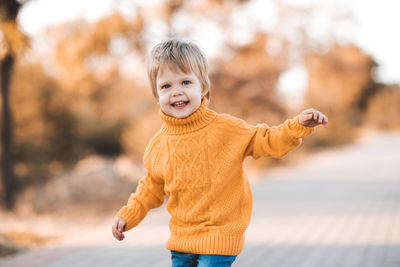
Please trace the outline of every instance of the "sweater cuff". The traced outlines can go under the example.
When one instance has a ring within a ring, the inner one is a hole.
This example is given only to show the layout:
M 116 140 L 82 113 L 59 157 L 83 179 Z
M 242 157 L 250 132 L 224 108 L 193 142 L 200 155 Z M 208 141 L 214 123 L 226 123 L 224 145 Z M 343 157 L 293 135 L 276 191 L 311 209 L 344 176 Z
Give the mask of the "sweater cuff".
M 126 224 L 124 231 L 127 231 L 131 229 L 136 226 L 139 222 L 138 222 L 134 212 L 129 206 L 125 206 L 121 208 L 116 215 L 116 216 L 121 218 L 125 220 Z
M 314 127 L 308 127 L 303 125 L 299 123 L 299 116 L 297 116 L 295 117 L 289 121 L 289 125 L 288 125 L 291 132 L 291 135 L 295 138 L 301 138 L 305 137 L 309 135 L 314 131 Z

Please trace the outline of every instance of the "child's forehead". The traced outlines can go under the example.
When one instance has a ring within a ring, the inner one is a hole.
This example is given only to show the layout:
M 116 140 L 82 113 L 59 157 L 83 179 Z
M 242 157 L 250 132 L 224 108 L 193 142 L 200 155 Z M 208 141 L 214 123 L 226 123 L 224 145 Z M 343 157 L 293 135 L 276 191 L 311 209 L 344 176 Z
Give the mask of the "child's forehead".
M 173 74 L 185 76 L 186 75 L 190 75 L 195 74 L 189 69 L 183 69 L 176 64 L 172 63 L 162 63 L 164 64 L 160 64 L 160 65 L 157 76 L 159 77 L 165 74 L 169 73 L 173 73 Z

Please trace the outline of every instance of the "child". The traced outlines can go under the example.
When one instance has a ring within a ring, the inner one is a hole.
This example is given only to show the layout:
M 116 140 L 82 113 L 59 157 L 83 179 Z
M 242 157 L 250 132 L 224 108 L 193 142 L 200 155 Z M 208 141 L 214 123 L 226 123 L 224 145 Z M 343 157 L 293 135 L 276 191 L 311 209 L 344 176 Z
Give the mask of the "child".
M 253 127 L 242 120 L 226 114 L 219 114 L 208 108 L 210 93 L 210 84 L 206 57 L 195 44 L 176 39 L 172 39 L 155 46 L 151 53 L 148 66 L 148 73 L 154 95 L 160 106 L 159 114 L 163 122 L 162 127 L 150 141 L 143 158 L 147 173 L 139 182 L 136 192 L 130 196 L 127 204 L 119 210 L 112 227 L 113 236 L 120 241 L 124 239 L 123 231 L 127 231 L 139 224 L 150 209 L 158 207 L 163 203 L 165 194 L 169 196 L 167 210 L 171 214 L 170 227 L 171 235 L 166 244 L 167 249 L 171 250 L 172 266 L 230 266 L 244 247 L 244 233 L 249 223 L 252 211 L 252 194 L 250 186 L 243 172 L 243 161 L 248 156 L 255 158 L 262 156 L 281 157 L 298 146 L 303 138 L 313 132 L 313 127 L 322 124 L 327 128 L 328 118 L 316 109 L 307 109 L 294 118 L 287 120 L 279 126 L 273 128 L 263 123 Z

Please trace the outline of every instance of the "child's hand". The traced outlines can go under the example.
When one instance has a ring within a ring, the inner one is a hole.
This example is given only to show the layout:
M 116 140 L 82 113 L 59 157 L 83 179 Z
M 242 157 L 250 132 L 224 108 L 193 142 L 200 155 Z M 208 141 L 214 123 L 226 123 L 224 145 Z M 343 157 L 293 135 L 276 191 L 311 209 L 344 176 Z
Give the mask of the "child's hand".
M 119 217 L 117 217 L 114 221 L 112 228 L 112 233 L 117 240 L 123 240 L 125 236 L 124 236 L 123 232 L 125 228 L 126 224 L 126 221 L 123 219 Z
M 305 110 L 299 114 L 299 123 L 303 125 L 304 126 L 310 127 L 314 127 L 322 123 L 325 128 L 329 127 L 328 126 L 328 118 L 324 114 L 319 111 L 312 108 Z

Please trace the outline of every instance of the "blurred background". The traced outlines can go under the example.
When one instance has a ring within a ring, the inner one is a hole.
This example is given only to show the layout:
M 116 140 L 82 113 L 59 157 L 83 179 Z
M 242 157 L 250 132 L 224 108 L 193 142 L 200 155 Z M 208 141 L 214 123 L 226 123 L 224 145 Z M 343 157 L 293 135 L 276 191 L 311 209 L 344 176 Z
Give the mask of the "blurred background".
M 155 44 L 169 37 L 178 37 L 194 40 L 205 52 L 210 63 L 211 93 L 211 108 L 221 113 L 229 113 L 253 124 L 264 122 L 274 126 L 296 115 L 305 108 L 314 107 L 329 116 L 329 129 L 320 128 L 309 138 L 305 139 L 301 148 L 279 160 L 266 158 L 246 161 L 251 178 L 277 165 L 296 164 L 312 153 L 328 149 L 336 149 L 354 142 L 365 134 L 374 131 L 400 131 L 400 35 L 395 33 L 400 24 L 399 5 L 396 1 L 344 0 L 315 1 L 311 0 L 207 0 L 201 1 L 187 0 L 150 1 L 118 0 L 32 0 L 22 1 L 0 0 L 1 128 L 1 194 L 0 255 L 53 242 L 56 238 L 50 233 L 34 231 L 28 225 L 38 218 L 49 218 L 44 222 L 49 224 L 55 216 L 112 216 L 126 201 L 145 171 L 142 165 L 142 155 L 148 142 L 161 125 L 157 112 L 158 106 L 152 95 L 146 73 L 146 55 Z

